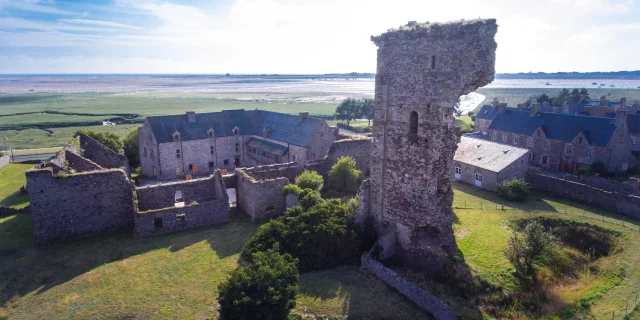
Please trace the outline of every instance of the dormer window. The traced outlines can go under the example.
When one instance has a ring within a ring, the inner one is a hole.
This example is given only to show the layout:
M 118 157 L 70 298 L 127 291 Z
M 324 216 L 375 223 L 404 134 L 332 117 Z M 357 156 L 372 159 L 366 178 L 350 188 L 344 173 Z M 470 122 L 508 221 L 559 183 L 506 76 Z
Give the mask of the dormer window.
M 539 137 L 541 136 L 541 132 L 539 130 L 537 133 L 538 138 Z
M 578 143 L 582 144 L 583 143 L 583 139 L 584 138 L 580 137 L 579 136 Z
M 239 129 L 240 128 L 236 127 L 232 129 L 232 131 L 234 135 L 238 135 L 239 131 Z
M 534 145 L 533 141 L 533 137 L 528 137 L 527 141 L 527 145 L 531 147 Z
M 177 132 L 176 131 L 173 135 L 173 138 L 175 142 L 179 142 L 180 140 L 180 134 Z
M 181 155 L 180 150 L 181 149 L 177 149 L 176 152 L 176 157 L 179 159 Z
M 211 139 L 213 136 L 213 131 L 211 130 L 208 131 L 208 135 Z

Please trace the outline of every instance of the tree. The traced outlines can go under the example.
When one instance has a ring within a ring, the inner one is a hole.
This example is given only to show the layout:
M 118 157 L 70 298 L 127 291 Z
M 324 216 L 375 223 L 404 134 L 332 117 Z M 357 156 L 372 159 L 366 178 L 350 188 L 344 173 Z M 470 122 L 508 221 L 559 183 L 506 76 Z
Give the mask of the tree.
M 599 161 L 591 164 L 591 168 L 593 173 L 597 173 L 599 176 L 603 177 L 607 177 L 609 173 L 606 167 L 603 162 L 599 162 Z
M 297 260 L 288 254 L 279 254 L 277 245 L 272 249 L 254 253 L 250 262 L 247 266 L 235 269 L 228 280 L 218 288 L 220 308 L 220 314 L 223 319 L 242 320 L 258 319 L 279 320 L 287 319 L 291 309 L 295 307 L 299 276 L 297 265 Z
M 340 103 L 336 108 L 334 116 L 337 120 L 342 120 L 347 122 L 347 125 L 349 125 L 351 121 L 359 117 L 361 112 L 360 103 L 355 99 L 351 98 L 347 98 Z
M 524 201 L 529 193 L 529 185 L 522 179 L 515 179 L 510 180 L 505 180 L 499 183 L 497 193 L 498 191 L 498 195 L 507 200 L 512 201 Z
M 297 177 L 294 183 L 302 189 L 310 189 L 320 191 L 324 185 L 324 181 L 322 176 L 315 171 L 305 170 Z
M 76 136 L 79 133 L 83 133 L 104 145 L 110 149 L 118 153 L 123 154 L 123 142 L 121 141 L 119 136 L 113 133 L 103 132 L 96 132 L 88 130 L 81 130 L 76 132 Z
M 132 168 L 140 165 L 140 158 L 138 138 L 138 130 L 134 128 L 123 140 L 123 145 L 124 153 L 128 159 L 129 164 Z
M 374 117 L 375 103 L 374 99 L 370 98 L 363 98 L 361 104 L 361 113 L 360 111 L 361 116 L 367 119 L 368 121 L 368 126 L 372 125 L 371 124 L 371 121 Z
M 589 94 L 586 88 L 582 88 L 580 91 L 580 94 L 586 97 L 585 98 L 587 101 L 590 97 L 589 96 Z
M 341 197 L 355 195 L 358 191 L 363 178 L 361 171 L 356 169 L 356 162 L 354 158 L 350 157 L 340 157 L 332 167 L 328 175 L 328 188 L 331 193 Z
M 543 265 L 545 262 L 550 261 L 553 252 L 552 248 L 553 236 L 546 232 L 540 223 L 534 221 L 526 224 L 521 233 L 514 232 L 510 238 L 508 246 L 504 251 L 506 258 L 512 263 L 516 270 L 516 274 L 528 285 L 534 286 L 536 283 L 536 267 Z

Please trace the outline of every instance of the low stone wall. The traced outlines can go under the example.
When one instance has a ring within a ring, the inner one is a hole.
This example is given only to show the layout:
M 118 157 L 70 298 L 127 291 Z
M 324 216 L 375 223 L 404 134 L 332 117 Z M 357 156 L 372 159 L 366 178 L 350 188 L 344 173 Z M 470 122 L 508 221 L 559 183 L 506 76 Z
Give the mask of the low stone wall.
M 124 171 L 118 169 L 54 176 L 52 168 L 43 168 L 39 167 L 26 171 L 27 184 L 34 237 L 37 244 L 43 244 L 62 239 L 99 233 L 133 225 L 135 209 L 132 186 Z
M 176 207 L 138 213 L 135 217 L 134 237 L 143 237 L 164 234 L 192 228 L 228 222 L 229 220 L 229 206 L 228 201 L 222 200 L 216 200 L 178 208 Z
M 640 196 L 640 181 L 636 178 L 630 178 L 628 182 L 624 183 L 617 181 L 599 177 L 579 177 L 581 178 L 567 179 L 577 182 L 581 183 L 600 189 L 612 192 L 631 195 Z
M 285 197 L 282 192 L 282 188 L 293 180 L 282 176 L 270 179 L 260 180 L 249 174 L 243 169 L 236 169 L 236 173 L 238 178 L 237 201 L 239 207 L 250 216 L 252 220 L 260 220 L 272 218 L 282 213 L 286 208 Z M 260 176 L 271 176 L 272 172 Z M 297 170 L 301 170 L 298 166 Z
M 82 152 L 82 156 L 96 163 L 104 168 L 119 168 L 123 167 L 128 176 L 130 175 L 130 170 L 126 156 L 118 153 L 112 150 L 90 137 L 82 133 L 79 134 L 80 146 Z
M 533 189 L 540 192 L 562 197 L 608 210 L 635 217 L 640 217 L 640 197 L 603 190 L 584 184 L 531 172 L 527 173 L 526 181 L 531 185 Z
M 70 168 L 71 168 L 77 172 L 83 172 L 99 170 L 103 170 L 104 169 L 97 164 L 68 150 L 63 150 L 64 156 Z
M 237 176 L 234 171 L 234 173 L 225 175 L 222 176 L 226 189 L 233 188 L 237 189 Z
M 369 254 L 366 253 L 361 256 L 361 267 L 366 270 L 374 274 L 377 278 L 381 280 L 391 287 L 395 289 L 418 306 L 430 313 L 437 319 L 442 320 L 451 320 L 456 319 L 456 315 L 451 307 L 414 283 L 403 278 L 398 274 L 377 261 Z
M 329 159 L 325 157 L 324 159 L 313 161 L 309 161 L 304 165 L 304 169 L 307 170 L 314 171 L 322 175 L 325 182 L 328 181 L 328 174 L 331 169 L 332 165 L 332 164 Z
M 278 164 L 245 168 L 241 169 L 244 173 L 250 176 L 255 180 L 266 180 L 279 178 L 284 177 L 288 179 L 291 182 L 295 181 L 295 178 L 302 172 L 302 168 L 298 163 L 294 162 L 290 162 L 288 163 Z
M 0 156 L 0 168 L 2 168 L 9 164 L 10 162 L 10 156 L 8 155 L 3 155 L 5 156 Z
M 346 139 L 333 142 L 327 154 L 327 157 L 331 165 L 335 164 L 340 157 L 348 156 L 353 157 L 356 161 L 356 168 L 364 173 L 368 175 L 370 168 L 370 159 L 372 144 L 370 139 Z
M 29 210 L 29 207 L 18 209 L 16 209 L 8 207 L 0 206 L 0 217 L 18 214 L 25 213 Z
M 180 191 L 183 201 L 187 206 L 194 202 L 201 203 L 222 199 L 228 199 L 225 188 L 223 188 L 222 176 L 219 170 L 210 177 L 187 181 L 180 181 L 167 183 L 156 185 L 150 185 L 136 188 L 138 204 L 138 209 L 140 212 L 165 208 L 174 207 L 176 200 L 176 193 Z

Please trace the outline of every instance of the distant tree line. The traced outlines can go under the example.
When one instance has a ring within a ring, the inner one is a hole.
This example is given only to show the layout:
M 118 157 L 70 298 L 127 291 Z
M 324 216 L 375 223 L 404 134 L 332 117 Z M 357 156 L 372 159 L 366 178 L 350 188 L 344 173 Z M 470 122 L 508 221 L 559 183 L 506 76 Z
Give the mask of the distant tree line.
M 334 115 L 335 119 L 345 121 L 349 125 L 352 120 L 359 119 L 367 119 L 369 127 L 371 125 L 371 121 L 374 116 L 374 99 L 370 98 L 355 99 L 351 98 L 347 98 L 340 103 L 336 108 Z
M 545 93 L 529 97 L 527 101 L 525 101 L 525 105 L 529 106 L 534 102 L 542 104 L 547 103 L 552 106 L 557 107 L 562 106 L 567 99 L 572 103 L 580 101 L 581 96 L 585 95 L 585 99 L 590 99 L 589 95 L 588 90 L 584 88 L 580 89 L 575 89 L 571 90 L 564 88 L 555 96 L 550 96 Z

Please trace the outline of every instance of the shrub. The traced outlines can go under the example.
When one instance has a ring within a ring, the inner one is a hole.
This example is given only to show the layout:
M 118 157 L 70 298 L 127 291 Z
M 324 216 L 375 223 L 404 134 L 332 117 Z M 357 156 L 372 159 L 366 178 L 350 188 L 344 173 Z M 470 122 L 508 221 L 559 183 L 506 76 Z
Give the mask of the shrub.
M 578 174 L 581 176 L 589 176 L 593 175 L 593 169 L 590 167 L 582 167 L 578 169 Z
M 468 116 L 474 116 L 475 112 L 471 111 L 469 111 L 468 114 Z
M 356 216 L 358 213 L 360 209 L 360 199 L 358 195 L 357 195 L 353 197 L 352 197 L 345 201 L 346 210 L 348 217 L 352 218 Z
M 524 201 L 529 193 L 530 189 L 528 184 L 522 179 L 515 179 L 510 180 L 505 180 L 501 182 L 498 186 L 498 194 L 503 198 L 510 201 Z
M 295 184 L 303 189 L 311 189 L 319 191 L 321 190 L 324 184 L 323 177 L 319 174 L 317 172 L 308 170 L 304 170 L 297 178 L 296 176 Z
M 250 263 L 245 267 L 236 269 L 231 273 L 231 277 L 218 288 L 220 308 L 220 314 L 223 319 L 287 319 L 291 309 L 295 306 L 295 300 L 298 290 L 298 284 L 299 274 L 296 266 L 297 260 L 287 254 L 279 254 L 277 245 L 273 249 L 254 253 Z
M 536 267 L 544 265 L 546 261 L 552 260 L 553 248 L 553 237 L 545 231 L 543 226 L 535 220 L 525 225 L 521 233 L 515 231 L 509 240 L 508 246 L 504 251 L 505 256 L 513 265 L 519 278 L 527 285 L 535 285 L 536 281 Z
M 88 130 L 81 130 L 76 133 L 83 133 L 90 137 L 99 142 L 113 151 L 123 154 L 123 143 L 117 134 L 105 132 L 96 132 Z
M 603 177 L 607 177 L 609 174 L 608 169 L 607 171 L 606 167 L 603 162 L 595 162 L 591 164 L 591 168 L 593 172 L 598 174 L 599 176 Z
M 288 184 L 283 187 L 283 193 L 284 195 L 291 194 L 295 194 L 297 195 L 301 193 L 302 191 L 302 189 L 298 186 L 294 184 Z
M 328 175 L 328 194 L 340 197 L 355 195 L 358 191 L 363 178 L 361 171 L 356 169 L 356 162 L 354 158 L 350 157 L 340 157 L 332 167 Z
M 297 196 L 298 200 L 304 209 L 308 209 L 316 205 L 317 204 L 325 202 L 325 200 L 323 199 L 318 191 L 310 189 L 303 189 Z
M 360 248 L 362 229 L 360 225 L 351 224 L 347 216 L 345 206 L 336 201 L 322 201 L 307 210 L 300 207 L 290 208 L 281 216 L 272 220 L 260 227 L 254 236 L 243 246 L 242 255 L 247 261 L 251 261 L 254 253 L 278 247 L 281 253 L 287 253 L 298 259 L 300 271 L 306 271 L 330 268 L 349 263 L 357 263 L 360 255 Z

